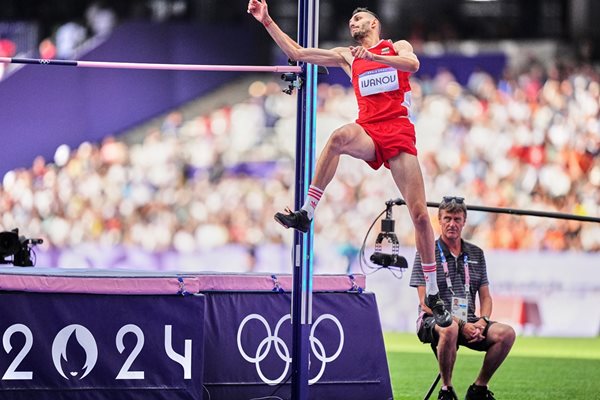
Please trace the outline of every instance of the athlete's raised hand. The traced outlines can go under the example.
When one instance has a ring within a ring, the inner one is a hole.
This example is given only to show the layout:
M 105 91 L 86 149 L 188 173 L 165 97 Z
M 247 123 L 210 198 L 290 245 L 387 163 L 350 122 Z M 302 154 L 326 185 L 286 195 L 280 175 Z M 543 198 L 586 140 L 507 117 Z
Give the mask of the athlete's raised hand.
M 356 58 L 365 59 L 371 61 L 373 60 L 374 54 L 370 52 L 365 48 L 362 46 L 350 46 L 350 51 L 353 57 Z
M 256 20 L 264 24 L 268 20 L 269 16 L 268 11 L 268 6 L 266 0 L 249 0 L 247 12 L 254 16 Z

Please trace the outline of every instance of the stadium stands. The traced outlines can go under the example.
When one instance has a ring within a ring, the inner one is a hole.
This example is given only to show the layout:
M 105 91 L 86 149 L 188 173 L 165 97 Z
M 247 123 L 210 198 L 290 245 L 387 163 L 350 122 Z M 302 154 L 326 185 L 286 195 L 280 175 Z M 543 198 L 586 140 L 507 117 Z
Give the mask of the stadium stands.
M 53 160 L 36 159 L 31 169 L 11 171 L 4 178 L 2 188 L 2 228 L 18 227 L 30 236 L 46 237 L 51 246 L 71 247 L 90 242 L 138 247 L 151 252 L 172 250 L 187 252 L 230 244 L 253 246 L 287 242 L 287 232 L 272 222 L 272 213 L 292 202 L 295 98 L 281 93 L 278 82 L 256 81 L 249 84 L 247 100 L 217 108 L 211 112 L 184 117 L 179 109 L 166 114 L 160 128 L 149 131 L 141 143 L 109 137 L 99 144 L 86 142 L 73 149 L 61 145 Z M 564 66 L 546 71 L 533 64 L 528 70 L 509 73 L 498 83 L 482 72 L 474 73 L 466 86 L 459 85 L 447 71 L 428 79 L 413 80 L 413 111 L 428 197 L 432 202 L 449 193 L 465 196 L 469 203 L 592 215 L 600 215 L 600 134 L 599 111 L 600 83 L 598 71 L 590 67 Z M 338 177 L 328 189 L 317 213 L 316 232 L 323 247 L 359 246 L 368 226 L 388 198 L 397 197 L 384 176 L 353 160 L 343 160 Z M 477 213 L 469 214 L 467 236 L 485 247 L 494 249 L 573 250 L 600 251 L 598 228 L 590 224 Z M 334 127 L 353 120 L 356 107 L 351 93 L 341 86 L 324 84 L 319 87 L 318 138 L 320 147 Z M 413 234 L 407 218 L 399 217 L 397 230 L 403 245 L 412 246 Z

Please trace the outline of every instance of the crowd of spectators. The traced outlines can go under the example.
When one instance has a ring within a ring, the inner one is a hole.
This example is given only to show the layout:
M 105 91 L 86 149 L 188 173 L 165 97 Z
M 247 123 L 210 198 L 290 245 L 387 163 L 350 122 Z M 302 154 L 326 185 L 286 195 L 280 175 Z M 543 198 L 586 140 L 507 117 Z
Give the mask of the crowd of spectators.
M 32 168 L 7 172 L 0 188 L 0 224 L 3 229 L 19 228 L 29 236 L 46 238 L 46 246 L 71 247 L 90 242 L 138 247 L 152 252 L 170 250 L 189 252 L 234 243 L 252 248 L 266 244 L 290 244 L 291 234 L 273 221 L 273 213 L 293 204 L 296 98 L 282 93 L 279 81 L 256 81 L 249 85 L 247 101 L 219 108 L 209 113 L 185 118 L 179 109 L 169 114 L 139 142 L 109 137 L 99 144 L 83 143 L 75 150 L 60 145 L 53 160 L 35 159 Z M 508 72 L 498 83 L 482 71 L 474 74 L 465 87 L 457 83 L 450 72 L 444 70 L 431 79 L 412 80 L 413 117 L 417 130 L 417 143 L 429 201 L 439 201 L 444 194 L 462 196 L 471 204 L 600 216 L 600 74 L 596 68 L 566 66 L 546 68 L 533 64 L 526 71 Z M 360 246 L 370 224 L 385 207 L 385 201 L 399 196 L 388 175 L 358 161 L 343 157 L 336 176 L 320 203 L 315 221 L 316 251 L 327 248 L 345 253 Z M 469 212 L 465 236 L 485 248 L 517 250 L 572 251 L 600 252 L 600 229 L 597 224 L 556 219 Z M 317 153 L 333 129 L 356 118 L 356 103 L 350 88 L 322 83 L 318 88 Z M 394 209 L 397 235 L 404 246 L 415 246 L 412 228 L 405 206 Z M 433 208 L 430 216 L 436 226 L 436 214 Z M 367 242 L 374 243 L 374 233 Z
M 508 75 L 497 84 L 483 73 L 473 75 L 466 88 L 458 88 L 450 79 L 436 78 L 445 90 L 432 89 L 439 94 L 421 97 L 431 106 L 421 108 L 419 129 L 428 135 L 437 136 L 438 142 L 426 151 L 429 186 L 436 191 L 449 191 L 452 186 L 457 186 L 470 203 L 495 206 L 531 209 L 596 216 L 600 215 L 600 162 L 600 124 L 599 119 L 600 81 L 598 71 L 588 66 L 579 68 L 567 65 L 550 67 L 546 71 L 539 65 L 532 65 L 525 73 Z M 596 250 L 600 248 L 597 226 L 571 221 L 489 214 L 478 216 L 470 225 L 470 236 L 488 247 L 512 249 Z M 445 118 L 432 118 L 441 115 Z
M 103 1 L 99 0 L 90 2 L 85 8 L 84 15 L 78 18 L 68 18 L 51 26 L 47 26 L 49 21 L 39 21 L 35 23 L 13 22 L 9 19 L 5 24 L 7 31 L 0 36 L 0 56 L 7 57 L 27 57 L 47 59 L 75 59 L 83 52 L 95 46 L 107 37 L 113 30 L 117 24 L 117 16 L 114 10 Z M 6 65 L 0 64 L 0 80 L 5 76 L 7 71 L 18 69 L 19 65 Z M 24 39 L 34 33 L 42 35 L 37 46 Z
M 60 10 L 54 10 L 46 4 L 38 9 L 27 9 L 6 14 L 5 10 L 0 9 L 0 24 L 5 28 L 0 30 L 0 57 L 25 57 L 47 59 L 75 59 L 96 46 L 109 36 L 121 20 L 147 20 L 156 22 L 175 21 L 186 18 L 190 15 L 189 3 L 185 0 L 139 0 L 128 2 L 119 2 L 115 0 L 87 0 L 84 2 L 64 4 Z M 0 79 L 4 78 L 11 71 L 22 67 L 18 65 L 7 65 L 0 63 Z M 35 43 L 30 43 L 29 36 L 36 36 Z

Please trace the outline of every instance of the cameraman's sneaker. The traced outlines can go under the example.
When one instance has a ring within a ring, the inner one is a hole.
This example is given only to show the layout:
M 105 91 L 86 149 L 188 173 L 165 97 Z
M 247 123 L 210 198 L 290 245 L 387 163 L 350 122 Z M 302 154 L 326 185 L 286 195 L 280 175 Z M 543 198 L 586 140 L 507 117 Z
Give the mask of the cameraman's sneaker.
M 428 307 L 432 310 L 435 321 L 438 326 L 445 328 L 451 325 L 452 321 L 452 316 L 445 308 L 444 300 L 443 302 L 439 294 L 434 295 L 430 295 L 426 296 L 425 303 Z
M 286 228 L 292 228 L 305 233 L 309 230 L 311 222 L 306 211 L 302 209 L 298 211 L 292 211 L 286 207 L 285 214 L 279 212 L 275 214 L 274 219 L 279 223 Z
M 438 400 L 458 400 L 458 398 L 453 388 L 454 387 L 449 386 L 448 385 L 447 390 L 441 389 L 439 392 L 438 396 Z
M 473 384 L 469 387 L 465 396 L 465 400 L 495 400 L 492 392 L 485 386 L 478 386 Z

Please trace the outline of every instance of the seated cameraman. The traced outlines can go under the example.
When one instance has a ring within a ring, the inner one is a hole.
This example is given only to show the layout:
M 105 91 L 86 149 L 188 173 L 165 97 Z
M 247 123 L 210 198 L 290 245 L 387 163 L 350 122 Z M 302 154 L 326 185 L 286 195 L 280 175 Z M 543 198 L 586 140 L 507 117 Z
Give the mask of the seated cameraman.
M 420 255 L 416 254 L 410 285 L 417 288 L 420 303 L 417 330 L 418 337 L 424 343 L 432 343 L 436 345 L 442 384 L 438 399 L 445 400 L 458 399 L 452 385 L 452 374 L 457 352 L 458 346 L 465 346 L 474 350 L 486 352 L 482 367 L 476 380 L 467 390 L 465 400 L 494 399 L 493 394 L 488 388 L 488 383 L 494 373 L 507 356 L 515 340 L 515 332 L 511 326 L 489 320 L 492 310 L 492 300 L 489 289 L 484 252 L 478 247 L 461 239 L 461 235 L 467 218 L 467 207 L 462 197 L 444 197 L 439 206 L 438 217 L 441 229 L 441 236 L 436 241 L 436 260 L 438 271 L 437 281 L 442 300 L 451 306 L 453 321 L 447 329 L 436 325 L 430 309 L 424 304 L 425 284 Z M 475 300 L 479 292 L 480 317 L 475 315 Z

